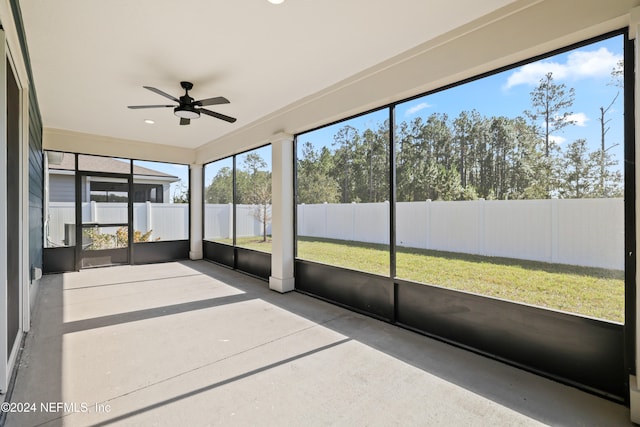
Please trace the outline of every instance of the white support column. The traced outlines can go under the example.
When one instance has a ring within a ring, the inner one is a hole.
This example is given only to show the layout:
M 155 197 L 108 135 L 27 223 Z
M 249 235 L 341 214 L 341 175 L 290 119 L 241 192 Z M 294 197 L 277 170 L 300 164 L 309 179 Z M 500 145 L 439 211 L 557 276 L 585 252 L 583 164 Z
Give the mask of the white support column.
M 638 67 L 640 60 L 640 49 L 638 41 L 640 40 L 640 6 L 631 10 L 629 30 L 629 37 L 635 40 L 634 57 L 635 61 L 635 79 L 634 83 L 635 91 L 635 102 L 634 121 L 636 129 L 640 129 L 640 116 L 638 109 L 640 106 L 640 75 Z M 630 420 L 635 423 L 640 423 L 640 389 L 637 382 L 637 376 L 631 375 L 629 380 Z M 640 270 L 636 268 L 636 298 L 635 305 L 636 309 L 635 330 L 635 370 L 637 371 L 640 365 L 639 361 L 640 353 L 640 340 L 638 334 L 640 330 L 640 296 L 640 289 L 637 288 L 640 281 Z M 636 211 L 636 234 L 640 233 L 640 218 Z M 630 141 L 627 143 L 634 143 L 637 148 L 640 141 L 640 133 L 636 132 L 636 141 Z M 635 173 L 636 183 L 640 178 L 640 168 L 636 166 Z M 640 161 L 640 150 L 636 149 L 636 157 L 635 162 L 637 166 Z M 639 199 L 640 193 L 640 187 L 636 186 L 636 192 L 635 196 L 636 204 Z
M 190 197 L 190 251 L 189 255 L 191 260 L 198 260 L 203 258 L 203 243 L 202 239 L 203 231 L 203 166 L 198 164 L 190 164 L 190 187 L 189 191 Z
M 293 177 L 293 138 L 290 134 L 278 133 L 271 138 L 272 150 L 272 256 L 271 267 L 272 271 L 269 281 L 269 288 L 282 293 L 294 290 L 294 232 L 293 228 L 294 222 Z

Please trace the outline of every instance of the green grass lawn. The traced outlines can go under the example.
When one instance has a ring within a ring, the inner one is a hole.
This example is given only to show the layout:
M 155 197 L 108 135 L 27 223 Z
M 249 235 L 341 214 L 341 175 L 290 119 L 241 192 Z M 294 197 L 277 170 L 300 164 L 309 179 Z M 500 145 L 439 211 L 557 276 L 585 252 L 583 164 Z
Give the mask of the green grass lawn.
M 262 236 L 256 236 L 237 238 L 236 241 L 236 246 L 270 253 L 272 252 L 271 236 L 269 234 L 265 242 Z M 213 239 L 217 242 L 231 245 L 233 243 L 232 239 Z
M 620 271 L 500 258 L 406 248 L 397 248 L 397 277 L 414 281 L 555 309 L 618 322 L 624 322 L 624 272 Z M 298 258 L 389 276 L 389 255 L 387 246 L 354 242 L 333 241 L 326 239 L 298 238 Z
M 417 282 L 435 285 L 578 314 L 624 323 L 624 271 L 573 266 L 503 258 L 481 256 L 399 247 L 397 253 L 397 277 Z M 390 259 L 388 246 L 326 239 L 299 237 L 298 242 L 298 258 L 388 276 Z M 237 246 L 271 253 L 271 237 L 265 243 L 261 236 L 237 239 Z M 232 244 L 231 239 L 225 239 L 218 242 Z

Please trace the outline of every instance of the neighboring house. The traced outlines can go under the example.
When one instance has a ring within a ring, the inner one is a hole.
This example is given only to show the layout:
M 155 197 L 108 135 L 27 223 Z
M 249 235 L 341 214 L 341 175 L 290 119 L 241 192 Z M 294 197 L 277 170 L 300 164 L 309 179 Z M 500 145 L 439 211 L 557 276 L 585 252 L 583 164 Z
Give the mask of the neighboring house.
M 69 154 L 54 152 L 49 152 L 47 156 L 49 166 L 48 187 L 50 202 L 75 202 L 75 171 L 74 156 Z M 134 187 L 133 202 L 140 202 L 167 203 L 171 202 L 170 191 L 170 184 L 179 181 L 178 177 L 155 170 L 135 165 L 133 169 L 134 177 Z M 114 202 L 127 200 L 121 198 L 126 190 L 126 184 L 102 177 L 98 181 L 90 176 L 82 176 L 82 202 L 91 201 L 101 202 L 108 201 Z M 129 173 L 129 164 L 113 158 L 89 156 L 82 156 L 81 161 L 86 163 L 78 165 L 82 170 L 100 171 L 125 174 Z

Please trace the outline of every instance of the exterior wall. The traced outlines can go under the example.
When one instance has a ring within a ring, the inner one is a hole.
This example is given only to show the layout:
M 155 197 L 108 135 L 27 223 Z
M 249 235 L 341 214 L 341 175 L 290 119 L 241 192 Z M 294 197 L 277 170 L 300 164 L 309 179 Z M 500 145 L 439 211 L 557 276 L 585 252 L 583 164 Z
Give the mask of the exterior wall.
M 2 140 L 3 154 L 0 158 L 4 191 L 0 191 L 0 210 L 2 245 L 0 252 L 0 292 L 4 297 L 4 303 L 0 307 L 0 393 L 7 393 L 10 376 L 16 363 L 23 334 L 30 328 L 30 305 L 37 289 L 37 280 L 30 280 L 30 267 L 42 266 L 42 158 L 39 152 L 40 118 L 36 98 L 29 82 L 33 81 L 30 71 L 25 38 L 21 20 L 18 2 L 14 0 L 7 0 L 0 5 L 0 15 L 3 64 L 1 68 L 2 84 L 0 107 L 3 112 L 0 116 L 0 124 L 5 136 Z
M 29 94 L 30 98 L 29 107 L 29 185 L 29 255 L 30 271 L 34 268 L 42 269 L 43 263 L 43 225 L 44 221 L 43 214 L 44 210 L 43 195 L 43 165 L 42 142 L 42 125 L 35 94 L 32 90 Z
M 49 174 L 49 199 L 53 202 L 75 202 L 75 175 L 65 175 Z
M 35 88 L 30 86 L 28 96 L 28 114 L 29 118 L 28 129 L 28 171 L 29 211 L 28 215 L 29 221 L 29 267 L 42 269 L 43 227 L 44 222 L 43 213 L 43 171 L 42 138 L 43 130 L 41 117 Z M 30 62 L 18 0 L 10 0 L 11 11 L 15 25 L 22 55 L 29 81 L 33 82 L 33 77 L 31 71 Z
M 51 202 L 75 202 L 75 176 L 72 175 L 49 173 L 49 198 Z M 149 180 L 144 183 L 157 184 L 161 184 L 163 193 L 163 201 L 167 203 L 171 200 L 170 188 L 171 184 L 167 183 Z M 86 188 L 86 177 L 82 177 L 82 187 Z M 87 194 L 84 194 L 85 198 L 83 201 L 87 201 Z

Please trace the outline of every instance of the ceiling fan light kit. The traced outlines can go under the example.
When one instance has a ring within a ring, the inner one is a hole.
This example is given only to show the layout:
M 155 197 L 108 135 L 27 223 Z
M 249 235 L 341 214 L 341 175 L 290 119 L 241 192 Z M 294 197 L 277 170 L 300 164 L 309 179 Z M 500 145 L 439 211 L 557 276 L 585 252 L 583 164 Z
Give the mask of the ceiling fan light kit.
M 230 101 L 223 97 L 216 97 L 199 100 L 195 100 L 189 96 L 188 91 L 192 89 L 194 85 L 190 82 L 184 81 L 180 83 L 185 92 L 179 99 L 156 88 L 148 86 L 143 86 L 144 88 L 171 100 L 178 103 L 178 105 L 150 105 L 128 106 L 128 108 L 133 109 L 160 108 L 174 108 L 174 114 L 180 118 L 180 125 L 189 125 L 191 119 L 196 119 L 200 117 L 201 113 L 226 121 L 233 124 L 237 119 L 206 109 L 202 108 L 203 106 L 224 104 L 228 104 Z
M 183 105 L 185 106 L 180 105 L 182 106 L 177 106 L 174 110 L 174 114 L 179 117 L 181 118 L 190 119 L 196 119 L 200 117 L 200 112 L 198 112 L 195 108 L 188 105 Z

